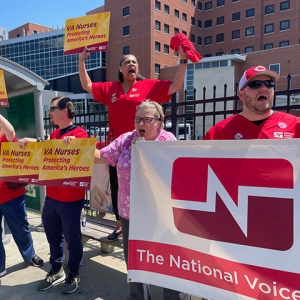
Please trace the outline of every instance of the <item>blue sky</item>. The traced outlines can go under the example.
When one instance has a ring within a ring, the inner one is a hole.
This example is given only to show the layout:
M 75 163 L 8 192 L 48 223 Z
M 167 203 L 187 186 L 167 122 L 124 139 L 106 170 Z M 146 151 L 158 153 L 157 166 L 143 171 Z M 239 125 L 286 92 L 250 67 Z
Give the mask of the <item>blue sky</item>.
M 0 27 L 5 27 L 9 31 L 22 25 L 28 22 L 34 23 L 45 26 L 57 28 L 58 25 L 60 30 L 64 24 L 66 19 L 84 16 L 86 12 L 101 6 L 104 4 L 104 0 L 91 0 L 87 1 L 65 0 L 52 0 L 48 1 L 34 0 L 28 0 L 24 1 L 16 0 L 7 0 L 5 1 L 1 1 L 1 8 Z

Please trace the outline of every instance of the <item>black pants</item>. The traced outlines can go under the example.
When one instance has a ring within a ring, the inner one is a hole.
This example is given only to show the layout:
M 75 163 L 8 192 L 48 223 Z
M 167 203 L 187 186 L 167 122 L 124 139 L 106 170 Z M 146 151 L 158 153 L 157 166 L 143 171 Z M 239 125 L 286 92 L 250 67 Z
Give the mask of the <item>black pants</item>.
M 118 211 L 118 180 L 116 167 L 109 165 L 110 182 L 111 188 L 111 194 L 113 209 L 115 216 L 117 221 L 121 220 L 120 219 Z

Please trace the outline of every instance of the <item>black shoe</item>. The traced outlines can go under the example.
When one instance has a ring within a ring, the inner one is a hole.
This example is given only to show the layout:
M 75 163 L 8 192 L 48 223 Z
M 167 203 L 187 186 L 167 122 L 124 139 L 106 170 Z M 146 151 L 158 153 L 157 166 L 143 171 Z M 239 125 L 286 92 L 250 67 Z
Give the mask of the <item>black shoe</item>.
M 65 294 L 69 294 L 75 292 L 77 290 L 79 282 L 80 282 L 80 278 L 78 274 L 76 274 L 69 272 L 68 275 L 67 280 L 66 278 L 65 283 L 62 289 L 62 293 Z
M 121 237 L 122 237 L 122 231 L 118 232 L 115 230 L 110 234 L 108 235 L 107 239 L 110 241 L 114 241 Z
M 44 262 L 41 258 L 36 255 L 34 255 L 34 257 L 29 261 L 33 266 L 37 267 L 41 267 L 44 263 Z

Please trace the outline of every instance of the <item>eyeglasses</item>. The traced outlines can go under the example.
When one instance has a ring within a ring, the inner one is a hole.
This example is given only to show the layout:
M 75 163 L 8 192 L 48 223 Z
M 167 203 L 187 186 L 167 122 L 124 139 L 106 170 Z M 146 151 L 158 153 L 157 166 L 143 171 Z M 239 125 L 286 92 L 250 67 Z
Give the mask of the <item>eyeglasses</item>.
M 50 106 L 49 111 L 52 112 L 56 109 L 61 108 L 58 106 Z
M 134 119 L 134 123 L 139 124 L 142 122 L 145 124 L 149 125 L 150 124 L 155 120 L 158 121 L 162 120 L 159 118 L 153 118 L 147 117 L 143 118 L 135 116 L 132 118 Z
M 263 83 L 268 89 L 269 89 L 273 87 L 275 87 L 276 83 L 274 81 L 270 80 L 255 80 L 250 82 L 245 86 L 249 86 L 252 89 L 257 89 L 261 87 Z

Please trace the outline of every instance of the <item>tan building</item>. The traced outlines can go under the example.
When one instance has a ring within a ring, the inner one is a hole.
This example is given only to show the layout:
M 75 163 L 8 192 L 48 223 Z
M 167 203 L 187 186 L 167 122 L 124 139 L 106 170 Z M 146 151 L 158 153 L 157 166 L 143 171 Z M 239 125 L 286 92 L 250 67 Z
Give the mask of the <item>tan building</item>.
M 9 38 L 10 39 L 25 36 L 42 33 L 52 31 L 53 29 L 51 28 L 36 24 L 32 23 L 27 23 L 23 25 L 8 32 Z

